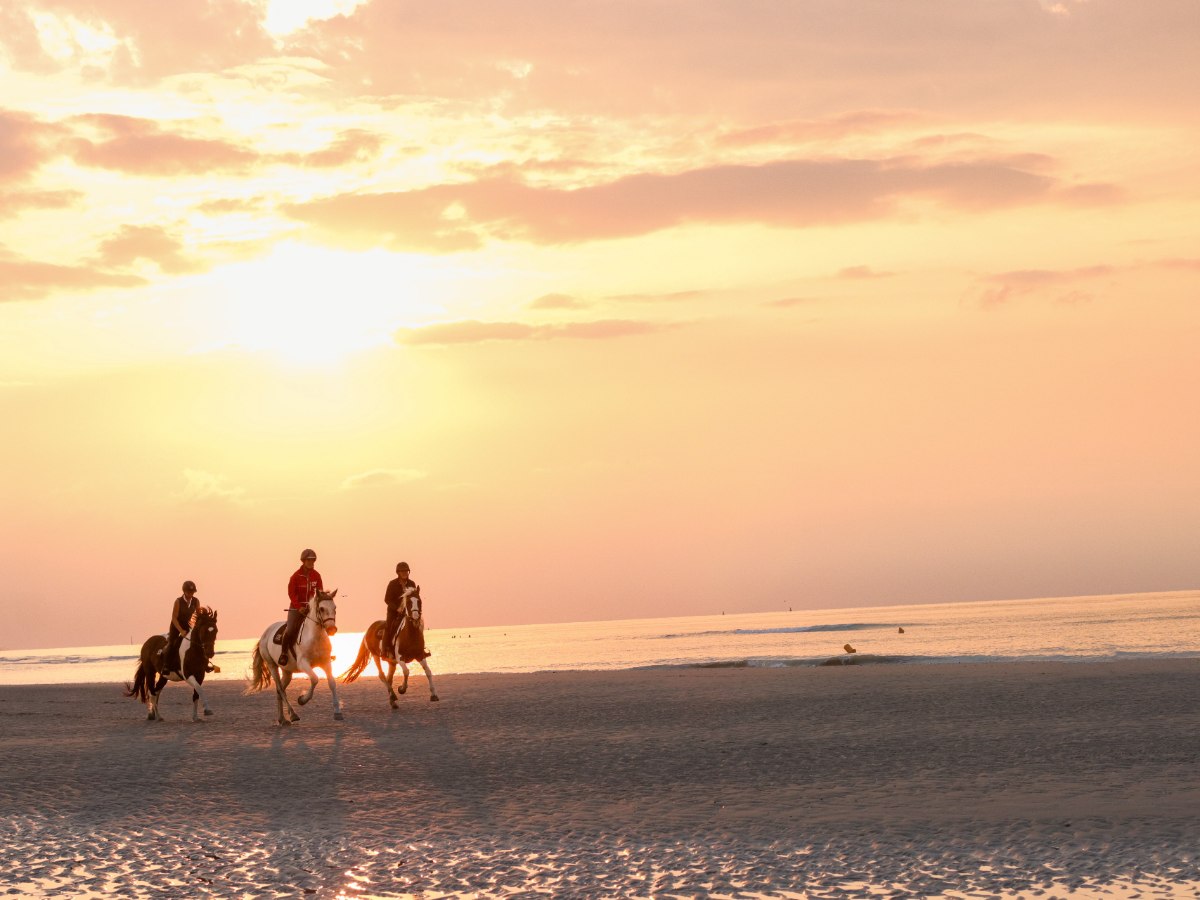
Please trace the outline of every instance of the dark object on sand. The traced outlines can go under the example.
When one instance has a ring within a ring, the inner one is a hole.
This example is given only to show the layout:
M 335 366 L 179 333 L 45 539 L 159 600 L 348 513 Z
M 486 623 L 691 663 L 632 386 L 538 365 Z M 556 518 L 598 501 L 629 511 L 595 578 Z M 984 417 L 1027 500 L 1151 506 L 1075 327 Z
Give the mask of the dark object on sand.
M 852 654 L 858 651 L 848 643 L 846 643 L 843 648 L 846 653 Z
M 903 634 L 906 632 L 902 626 L 898 628 L 898 633 Z

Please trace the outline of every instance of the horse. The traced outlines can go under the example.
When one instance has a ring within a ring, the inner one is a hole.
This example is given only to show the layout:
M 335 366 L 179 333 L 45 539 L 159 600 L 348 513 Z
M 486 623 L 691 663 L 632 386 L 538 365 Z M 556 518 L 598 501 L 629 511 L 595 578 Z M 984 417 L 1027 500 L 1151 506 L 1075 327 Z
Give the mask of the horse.
M 286 665 L 280 667 L 278 661 L 283 646 L 275 640 L 280 639 L 286 622 L 275 622 L 264 631 L 253 654 L 250 684 L 246 690 L 247 694 L 265 690 L 273 684 L 276 692 L 278 725 L 287 726 L 300 719 L 285 694 L 294 672 L 302 671 L 310 680 L 308 691 L 297 698 L 302 707 L 312 699 L 319 680 L 316 667 L 324 671 L 333 699 L 334 719 L 340 721 L 344 718 L 332 671 L 331 637 L 337 633 L 335 591 L 314 590 L 304 611 L 305 617 Z
M 424 623 L 422 615 L 419 588 L 409 587 L 403 593 L 400 608 L 402 618 L 393 640 L 390 659 L 384 654 L 382 646 L 385 624 L 384 620 L 377 620 L 365 631 L 355 663 L 341 676 L 342 683 L 352 683 L 363 673 L 369 659 L 375 662 L 379 678 L 388 689 L 389 702 L 392 709 L 398 709 L 397 693 L 403 694 L 407 692 L 409 677 L 408 662 L 418 661 L 426 674 L 430 690 L 430 701 L 440 700 L 434 688 L 433 677 L 426 660 L 430 653 L 424 644 Z M 397 661 L 403 670 L 403 682 L 398 691 L 393 689 L 393 680 Z M 387 675 L 384 674 L 381 658 L 386 659 L 388 666 Z
M 193 688 L 193 722 L 204 721 L 199 714 L 198 701 L 203 704 L 204 716 L 214 715 L 201 688 L 207 671 L 220 671 L 210 663 L 214 655 L 217 630 L 217 613 L 208 607 L 201 607 L 196 614 L 194 623 L 182 639 L 179 649 L 180 664 L 175 670 L 159 656 L 159 651 L 167 646 L 168 638 L 162 634 L 153 635 L 143 643 L 132 686 L 126 683 L 125 697 L 136 697 L 147 706 L 149 721 L 164 721 L 158 709 L 161 692 L 168 681 L 184 681 Z

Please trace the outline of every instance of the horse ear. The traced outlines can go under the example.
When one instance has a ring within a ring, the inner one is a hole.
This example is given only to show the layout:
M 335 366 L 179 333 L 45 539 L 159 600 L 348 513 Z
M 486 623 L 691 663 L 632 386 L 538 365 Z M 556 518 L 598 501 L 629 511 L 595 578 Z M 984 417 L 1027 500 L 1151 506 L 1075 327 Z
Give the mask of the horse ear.
M 335 598 L 337 594 L 338 590 L 338 589 L 335 588 L 329 595 L 331 599 Z

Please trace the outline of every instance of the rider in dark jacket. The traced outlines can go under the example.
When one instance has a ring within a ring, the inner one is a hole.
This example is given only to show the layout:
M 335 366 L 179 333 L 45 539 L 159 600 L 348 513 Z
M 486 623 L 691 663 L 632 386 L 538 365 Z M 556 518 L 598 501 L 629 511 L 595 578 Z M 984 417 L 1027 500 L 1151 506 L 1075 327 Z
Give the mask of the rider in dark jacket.
M 410 579 L 410 566 L 405 562 L 399 562 L 396 567 L 397 578 L 390 581 L 385 592 L 385 602 L 387 610 L 381 654 L 390 659 L 392 652 L 392 643 L 397 629 L 403 617 L 402 608 L 405 589 L 412 588 L 418 592 L 415 598 L 418 612 L 420 608 L 419 586 Z
M 183 665 L 178 653 L 184 635 L 190 630 L 194 616 L 199 608 L 199 600 L 195 597 L 196 585 L 190 579 L 182 584 L 182 595 L 174 601 L 168 633 L 168 641 L 163 658 L 163 671 L 179 671 Z

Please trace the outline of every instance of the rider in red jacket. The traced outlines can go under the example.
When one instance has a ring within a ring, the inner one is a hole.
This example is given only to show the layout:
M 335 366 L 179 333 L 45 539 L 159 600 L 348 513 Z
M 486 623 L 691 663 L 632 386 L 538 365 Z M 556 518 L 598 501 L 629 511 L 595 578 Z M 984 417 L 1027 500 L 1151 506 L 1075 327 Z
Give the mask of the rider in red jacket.
M 288 585 L 289 606 L 287 623 L 283 637 L 279 662 L 281 666 L 286 664 L 303 621 L 310 597 L 315 590 L 324 590 L 321 575 L 315 569 L 316 553 L 310 549 L 305 549 L 301 555 L 301 567 L 290 577 Z

